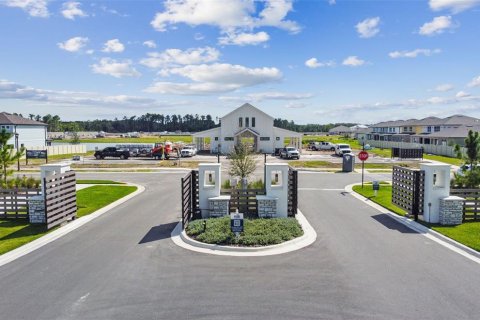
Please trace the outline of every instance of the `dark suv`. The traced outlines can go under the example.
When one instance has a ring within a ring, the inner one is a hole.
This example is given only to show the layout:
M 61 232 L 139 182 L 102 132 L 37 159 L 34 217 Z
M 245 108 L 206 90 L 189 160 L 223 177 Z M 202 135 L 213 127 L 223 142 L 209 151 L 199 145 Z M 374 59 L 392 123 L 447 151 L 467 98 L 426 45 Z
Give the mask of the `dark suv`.
M 94 153 L 94 157 L 98 160 L 103 159 L 106 157 L 113 157 L 123 159 L 127 159 L 131 156 L 129 150 L 118 149 L 114 147 L 108 147 L 101 150 L 97 151 Z

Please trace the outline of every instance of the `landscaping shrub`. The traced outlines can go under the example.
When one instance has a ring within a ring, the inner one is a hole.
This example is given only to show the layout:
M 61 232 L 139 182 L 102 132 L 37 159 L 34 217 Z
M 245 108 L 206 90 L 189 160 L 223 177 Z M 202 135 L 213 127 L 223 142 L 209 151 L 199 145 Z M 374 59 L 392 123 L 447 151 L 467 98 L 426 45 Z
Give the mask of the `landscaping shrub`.
M 230 231 L 230 217 L 226 216 L 221 218 L 214 218 L 197 220 L 193 221 L 187 226 L 186 233 L 191 237 L 198 241 L 211 244 L 230 245 L 253 246 L 261 246 L 278 244 L 295 238 L 303 235 L 303 230 L 295 218 L 247 219 L 244 220 L 244 231 L 237 240 L 235 234 Z M 204 232 L 204 221 L 206 221 L 206 229 Z

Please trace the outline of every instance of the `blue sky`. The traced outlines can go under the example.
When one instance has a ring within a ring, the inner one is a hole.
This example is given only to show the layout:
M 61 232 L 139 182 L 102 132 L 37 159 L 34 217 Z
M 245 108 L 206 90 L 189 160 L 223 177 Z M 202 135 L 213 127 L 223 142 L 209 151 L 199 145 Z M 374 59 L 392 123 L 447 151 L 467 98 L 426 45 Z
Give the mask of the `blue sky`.
M 313 1 L 263 0 L 89 1 L 3 0 L 0 4 L 0 104 L 2 111 L 30 114 L 57 114 L 67 120 L 123 117 L 147 113 L 223 115 L 245 102 L 249 102 L 275 117 L 285 118 L 300 123 L 356 122 L 367 124 L 385 120 L 446 116 L 459 113 L 480 117 L 480 0 L 368 1 L 317 0 Z

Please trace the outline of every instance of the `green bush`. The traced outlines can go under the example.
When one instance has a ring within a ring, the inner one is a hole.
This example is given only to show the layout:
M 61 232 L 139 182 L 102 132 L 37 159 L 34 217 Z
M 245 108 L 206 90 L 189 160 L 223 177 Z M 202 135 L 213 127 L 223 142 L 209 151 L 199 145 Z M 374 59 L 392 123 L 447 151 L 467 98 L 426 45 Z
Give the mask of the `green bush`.
M 255 246 L 261 246 L 277 244 L 290 240 L 303 235 L 303 231 L 297 220 L 293 218 L 251 219 L 244 219 L 244 231 L 237 240 L 235 234 L 230 231 L 230 217 L 226 216 L 221 218 L 214 218 L 197 220 L 193 221 L 187 226 L 186 233 L 191 237 L 198 241 L 211 244 L 228 245 Z M 206 228 L 204 232 L 204 223 L 206 220 Z
M 32 177 L 28 177 L 28 179 L 25 175 L 21 177 L 17 176 L 17 177 L 13 179 L 9 179 L 8 178 L 6 186 L 4 182 L 1 182 L 0 187 L 3 188 L 11 189 L 16 188 L 39 188 L 40 184 L 40 180 Z

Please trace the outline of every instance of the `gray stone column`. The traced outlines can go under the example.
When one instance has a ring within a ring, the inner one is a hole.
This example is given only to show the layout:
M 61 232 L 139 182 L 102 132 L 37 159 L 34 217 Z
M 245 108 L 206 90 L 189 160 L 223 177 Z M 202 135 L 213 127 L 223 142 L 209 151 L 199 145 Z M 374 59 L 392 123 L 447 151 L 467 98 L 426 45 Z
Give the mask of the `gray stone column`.
M 464 198 L 456 196 L 450 196 L 440 200 L 440 206 L 439 223 L 442 225 L 457 225 L 462 224 L 463 218 L 463 206 Z

